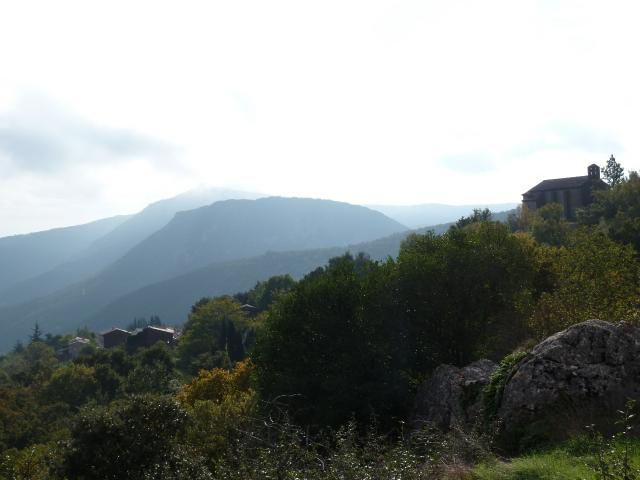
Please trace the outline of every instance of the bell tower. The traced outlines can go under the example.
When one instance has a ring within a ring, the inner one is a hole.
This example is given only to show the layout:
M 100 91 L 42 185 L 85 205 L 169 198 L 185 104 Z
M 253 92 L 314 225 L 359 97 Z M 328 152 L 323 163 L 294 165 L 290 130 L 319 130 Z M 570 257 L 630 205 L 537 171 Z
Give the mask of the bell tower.
M 600 179 L 600 168 L 597 164 L 593 164 L 588 167 L 588 178 L 591 180 L 595 180 Z

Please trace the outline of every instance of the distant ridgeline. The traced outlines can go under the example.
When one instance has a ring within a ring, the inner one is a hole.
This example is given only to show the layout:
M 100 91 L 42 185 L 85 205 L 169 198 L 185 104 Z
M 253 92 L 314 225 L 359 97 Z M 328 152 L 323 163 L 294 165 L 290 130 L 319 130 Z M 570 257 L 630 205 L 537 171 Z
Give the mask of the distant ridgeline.
M 401 242 L 409 232 L 405 226 L 379 212 L 363 207 L 333 201 L 275 197 L 252 200 L 232 200 L 202 203 L 229 193 L 213 191 L 207 195 L 179 197 L 152 205 L 137 215 L 111 223 L 101 237 L 92 239 L 89 246 L 80 248 L 43 273 L 32 272 L 30 277 L 0 289 L 0 327 L 4 334 L 0 340 L 0 351 L 8 349 L 19 339 L 25 339 L 35 322 L 52 333 L 63 333 L 84 324 L 98 331 L 114 325 L 124 327 L 133 318 L 158 314 L 171 325 L 183 323 L 190 304 L 201 297 L 232 293 L 249 289 L 259 280 L 286 273 L 298 278 L 346 251 L 365 252 L 376 260 L 396 256 Z M 446 231 L 450 223 L 427 228 L 440 233 Z M 499 213 L 495 218 L 506 220 L 506 213 Z
M 576 222 L 569 222 L 556 202 L 517 212 L 501 224 L 485 209 L 474 209 L 441 234 L 413 234 L 381 214 L 340 204 L 294 199 L 271 200 L 291 222 L 267 218 L 261 202 L 221 202 L 192 215 L 181 215 L 143 242 L 149 249 L 132 248 L 125 256 L 140 266 L 165 254 L 167 263 L 150 271 L 158 276 L 184 268 L 186 272 L 107 300 L 113 313 L 100 319 L 98 291 L 114 294 L 115 271 L 134 275 L 119 261 L 77 290 L 32 303 L 21 318 L 16 307 L 12 317 L 31 327 L 28 340 L 0 357 L 0 478 L 145 478 L 233 479 L 240 480 L 280 476 L 315 479 L 338 478 L 454 478 L 608 478 L 633 478 L 640 463 L 637 411 L 640 400 L 640 338 L 638 296 L 640 285 L 640 176 L 634 172 L 618 180 L 604 172 L 611 186 L 593 191 L 592 203 L 576 213 Z M 337 233 L 347 242 L 341 246 L 265 252 L 249 257 L 232 258 L 241 251 L 309 241 L 302 217 L 317 228 L 329 229 L 336 208 L 343 214 L 332 232 L 312 231 L 333 242 Z M 54 333 L 83 308 L 93 308 L 88 327 L 63 336 Z M 348 243 L 364 223 L 393 232 L 371 240 Z M 165 316 L 165 307 L 183 303 L 179 327 Z M 194 271 L 190 269 L 210 248 L 219 260 Z M 114 318 L 134 320 L 125 330 Z M 48 324 L 28 322 L 42 313 Z M 230 215 L 226 209 L 236 206 L 243 216 Z M 154 308 L 153 319 L 143 312 Z M 522 459 L 504 456 L 528 454 Z

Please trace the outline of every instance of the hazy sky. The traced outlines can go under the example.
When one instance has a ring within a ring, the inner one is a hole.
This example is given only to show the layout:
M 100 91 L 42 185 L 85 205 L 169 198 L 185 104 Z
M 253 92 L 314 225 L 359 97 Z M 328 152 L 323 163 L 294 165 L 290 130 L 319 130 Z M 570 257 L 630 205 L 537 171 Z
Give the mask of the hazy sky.
M 583 175 L 589 163 L 604 164 L 612 152 L 626 168 L 640 168 L 640 69 L 638 62 L 640 4 L 634 1 L 479 1 L 475 0 L 417 1 L 184 1 L 0 1 L 0 236 L 70 224 L 116 214 L 135 212 L 148 203 L 205 183 L 282 195 L 311 196 L 360 203 L 409 204 L 431 202 L 459 204 L 517 202 L 524 191 L 544 178 Z

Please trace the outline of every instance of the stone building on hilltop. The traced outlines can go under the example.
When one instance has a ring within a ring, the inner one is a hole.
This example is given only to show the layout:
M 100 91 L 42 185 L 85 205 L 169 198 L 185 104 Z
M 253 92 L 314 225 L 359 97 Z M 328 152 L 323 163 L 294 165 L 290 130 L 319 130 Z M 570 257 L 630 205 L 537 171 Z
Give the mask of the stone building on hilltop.
M 600 167 L 592 163 L 588 168 L 588 175 L 582 176 L 544 180 L 523 194 L 523 208 L 533 211 L 549 203 L 558 203 L 563 206 L 565 218 L 569 220 L 575 220 L 576 216 L 576 209 L 582 208 L 590 205 L 593 201 L 593 193 L 595 190 L 608 188 L 608 186 L 600 177 Z

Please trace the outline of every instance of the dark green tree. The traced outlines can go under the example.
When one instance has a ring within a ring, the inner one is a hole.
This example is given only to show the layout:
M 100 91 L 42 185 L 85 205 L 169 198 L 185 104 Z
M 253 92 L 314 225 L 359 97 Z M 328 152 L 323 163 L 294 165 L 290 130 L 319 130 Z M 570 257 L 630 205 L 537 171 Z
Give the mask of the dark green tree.
M 156 393 L 160 394 L 169 393 L 171 389 L 171 380 L 175 379 L 177 375 L 174 369 L 174 362 L 172 354 L 167 345 L 158 342 L 154 346 L 141 350 L 134 358 L 134 362 L 135 366 L 126 379 L 125 390 L 129 393 Z
M 264 311 L 271 305 L 278 296 L 290 290 L 295 284 L 295 280 L 288 274 L 286 275 L 279 275 L 271 277 L 267 280 L 258 282 L 253 289 L 247 292 L 237 294 L 233 297 L 243 304 L 247 303 L 257 307 L 259 311 Z
M 238 302 L 229 297 L 223 297 L 212 300 L 201 301 L 194 307 L 184 327 L 183 335 L 180 339 L 177 350 L 179 365 L 186 370 L 195 374 L 201 369 L 208 369 L 216 367 L 230 367 L 232 363 L 242 360 L 245 356 L 242 332 L 246 324 L 246 317 Z
M 13 353 L 22 353 L 24 350 L 24 346 L 22 342 L 23 341 L 17 340 L 12 350 Z
M 406 352 L 402 345 L 405 332 L 400 322 L 402 318 L 394 308 L 394 271 L 392 261 L 381 266 L 362 256 L 354 258 L 347 255 L 330 260 L 329 266 L 314 271 L 294 286 L 290 293 L 277 300 L 270 310 L 259 335 L 252 358 L 258 372 L 259 386 L 263 398 L 285 403 L 296 420 L 312 426 L 339 426 L 353 416 L 365 423 L 373 412 L 387 418 L 404 413 L 405 402 L 407 398 L 408 376 L 404 373 Z
M 508 226 L 493 222 L 481 222 L 464 229 L 452 229 L 441 237 L 431 234 L 410 236 L 403 244 L 397 261 L 398 275 L 398 302 L 409 331 L 413 369 L 417 375 L 427 374 L 437 365 L 445 363 L 463 366 L 480 357 L 500 358 L 526 336 L 527 320 L 534 303 L 538 270 L 536 266 L 535 244 L 528 236 L 510 234 Z
M 613 155 L 611 155 L 605 167 L 603 167 L 603 175 L 607 183 L 612 187 L 614 187 L 621 183 L 624 177 L 624 170 L 622 166 L 617 162 Z
M 90 398 L 94 398 L 98 392 L 99 385 L 95 377 L 95 369 L 83 365 L 73 364 L 69 364 L 57 369 L 44 387 L 44 397 L 50 403 L 63 402 L 73 408 L 77 408 L 87 402 Z
M 62 477 L 88 480 L 145 479 L 157 478 L 202 480 L 212 478 L 200 459 L 187 449 L 180 446 L 177 440 L 187 424 L 187 414 L 172 398 L 163 396 L 135 396 L 116 402 L 108 406 L 88 409 L 81 413 L 72 429 L 70 445 L 65 455 Z
M 622 179 L 615 187 L 594 192 L 595 200 L 590 206 L 579 213 L 578 220 L 580 224 L 594 226 L 616 241 L 631 245 L 640 253 L 640 177 L 637 172 L 631 170 L 627 178 Z
M 463 228 L 471 224 L 481 222 L 486 222 L 491 220 L 492 213 L 489 209 L 485 208 L 486 209 L 474 209 L 471 215 L 462 217 L 456 222 L 455 227 L 458 228 Z
M 42 340 L 42 331 L 39 326 L 38 322 L 36 322 L 32 331 L 32 333 L 29 338 L 31 343 L 37 342 L 41 342 Z

